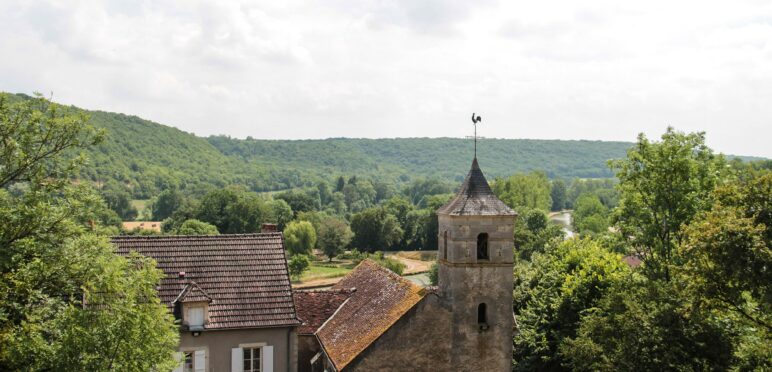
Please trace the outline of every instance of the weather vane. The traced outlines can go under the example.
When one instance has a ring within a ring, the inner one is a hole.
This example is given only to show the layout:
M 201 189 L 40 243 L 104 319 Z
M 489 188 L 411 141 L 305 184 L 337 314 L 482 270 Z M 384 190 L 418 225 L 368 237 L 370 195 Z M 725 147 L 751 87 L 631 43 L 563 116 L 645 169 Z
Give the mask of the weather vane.
M 474 127 L 474 158 L 476 158 L 476 150 L 477 140 L 476 129 L 477 123 L 481 121 L 481 117 L 479 115 L 477 116 L 476 117 L 474 112 L 472 115 L 472 120 Z

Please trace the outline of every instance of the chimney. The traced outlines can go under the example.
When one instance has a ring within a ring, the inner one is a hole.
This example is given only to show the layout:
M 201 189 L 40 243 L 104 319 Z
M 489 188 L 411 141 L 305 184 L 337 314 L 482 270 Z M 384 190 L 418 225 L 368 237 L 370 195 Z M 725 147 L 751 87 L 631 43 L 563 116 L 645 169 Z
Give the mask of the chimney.
M 278 231 L 277 226 L 276 224 L 270 223 L 263 223 L 261 227 L 261 233 L 274 233 Z

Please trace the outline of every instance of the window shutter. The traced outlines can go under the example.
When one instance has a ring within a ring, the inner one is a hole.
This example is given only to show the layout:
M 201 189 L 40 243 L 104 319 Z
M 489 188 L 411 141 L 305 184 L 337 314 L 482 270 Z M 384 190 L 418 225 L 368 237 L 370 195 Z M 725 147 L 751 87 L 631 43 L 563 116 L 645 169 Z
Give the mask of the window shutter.
M 243 348 L 232 348 L 231 367 L 231 372 L 243 372 L 243 363 L 244 365 L 243 356 Z
M 176 359 L 178 363 L 177 365 L 172 372 L 183 372 L 184 354 L 181 352 L 177 352 L 175 355 L 175 359 Z
M 206 351 L 204 350 L 197 350 L 194 354 L 194 368 L 195 372 L 205 372 L 205 361 Z
M 262 346 L 262 365 L 261 372 L 273 372 L 273 346 Z

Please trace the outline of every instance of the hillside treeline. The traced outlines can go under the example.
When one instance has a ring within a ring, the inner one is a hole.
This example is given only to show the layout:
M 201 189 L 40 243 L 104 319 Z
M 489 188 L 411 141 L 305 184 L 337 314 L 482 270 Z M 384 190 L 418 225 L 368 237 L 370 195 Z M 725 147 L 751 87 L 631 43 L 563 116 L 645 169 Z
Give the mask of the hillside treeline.
M 100 111 L 90 111 L 70 106 L 61 108 L 69 112 L 87 114 L 89 124 L 106 132 L 105 142 L 81 150 L 88 155 L 89 163 L 79 171 L 79 178 L 99 184 L 112 183 L 120 186 L 134 199 L 149 199 L 172 187 L 185 190 L 232 185 L 241 185 L 250 191 L 261 192 L 312 186 L 321 180 L 333 182 L 340 176 L 356 175 L 363 178 L 392 183 L 407 183 L 417 179 L 435 178 L 458 183 L 468 169 L 473 150 L 473 141 L 466 139 L 438 138 L 366 139 L 337 138 L 320 140 L 276 140 L 238 139 L 221 136 L 204 138 L 134 116 Z M 545 172 L 549 178 L 600 178 L 613 176 L 606 166 L 607 160 L 622 157 L 631 144 L 622 142 L 498 139 L 481 139 L 478 150 L 482 165 L 491 177 L 538 170 Z M 30 100 L 28 95 L 5 95 L 9 101 Z

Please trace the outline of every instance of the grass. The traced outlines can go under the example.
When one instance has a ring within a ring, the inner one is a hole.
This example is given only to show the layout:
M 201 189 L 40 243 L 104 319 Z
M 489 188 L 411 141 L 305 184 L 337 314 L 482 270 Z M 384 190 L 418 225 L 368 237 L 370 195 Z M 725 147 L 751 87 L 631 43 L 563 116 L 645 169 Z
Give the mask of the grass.
M 312 261 L 308 271 L 303 273 L 300 279 L 300 282 L 307 282 L 315 280 L 333 278 L 345 276 L 347 274 L 352 270 L 355 265 L 351 261 L 345 260 L 334 260 L 330 263 L 326 261 Z
M 151 212 L 148 208 L 151 200 L 149 199 L 134 199 L 129 202 L 138 212 L 137 220 L 146 220 L 150 218 Z

